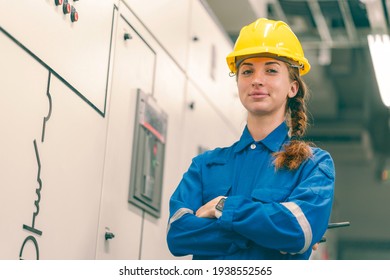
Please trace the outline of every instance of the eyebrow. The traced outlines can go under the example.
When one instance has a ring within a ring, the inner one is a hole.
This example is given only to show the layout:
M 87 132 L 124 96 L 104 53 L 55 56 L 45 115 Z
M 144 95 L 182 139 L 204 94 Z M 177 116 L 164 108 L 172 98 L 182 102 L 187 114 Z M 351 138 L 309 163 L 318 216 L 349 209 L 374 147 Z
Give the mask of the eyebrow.
M 279 65 L 281 64 L 277 61 L 269 61 L 264 63 L 266 64 L 264 65 L 270 65 L 275 64 Z M 255 64 L 248 62 L 243 62 L 241 65 L 241 66 L 245 65 L 252 66 Z
M 269 65 L 274 64 L 280 65 L 281 64 L 277 61 L 268 61 L 270 62 L 266 62 L 265 65 Z

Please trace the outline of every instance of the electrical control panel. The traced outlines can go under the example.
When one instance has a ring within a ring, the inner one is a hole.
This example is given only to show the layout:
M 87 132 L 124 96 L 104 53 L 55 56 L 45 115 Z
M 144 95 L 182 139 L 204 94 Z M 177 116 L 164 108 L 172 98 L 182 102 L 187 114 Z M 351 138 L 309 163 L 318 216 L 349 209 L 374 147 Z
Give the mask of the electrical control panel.
M 106 108 L 108 92 L 108 77 L 111 65 L 111 40 L 113 38 L 117 9 L 115 0 L 98 1 L 53 0 L 39 1 L 20 0 L 16 1 L 0 1 L 0 33 L 4 33 L 7 37 L 33 56 L 41 65 L 48 69 L 65 83 L 90 106 L 104 117 L 106 113 Z M 19 24 L 16 19 L 21 19 L 23 23 Z
M 138 89 L 137 97 L 136 121 L 134 131 L 133 153 L 132 160 L 131 169 L 130 188 L 128 201 L 133 204 L 143 209 L 155 217 L 160 218 L 162 186 L 167 126 L 167 114 L 159 108 L 151 95 L 146 94 Z

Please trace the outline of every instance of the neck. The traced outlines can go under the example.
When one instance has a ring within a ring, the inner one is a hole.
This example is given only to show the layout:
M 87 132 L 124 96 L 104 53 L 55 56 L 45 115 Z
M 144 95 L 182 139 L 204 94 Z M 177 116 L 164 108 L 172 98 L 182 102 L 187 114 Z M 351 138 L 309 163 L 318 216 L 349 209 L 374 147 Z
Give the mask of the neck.
M 284 117 L 277 118 L 274 116 L 258 116 L 248 115 L 247 123 L 248 129 L 250 133 L 255 141 L 259 141 L 263 139 L 267 136 L 285 120 Z

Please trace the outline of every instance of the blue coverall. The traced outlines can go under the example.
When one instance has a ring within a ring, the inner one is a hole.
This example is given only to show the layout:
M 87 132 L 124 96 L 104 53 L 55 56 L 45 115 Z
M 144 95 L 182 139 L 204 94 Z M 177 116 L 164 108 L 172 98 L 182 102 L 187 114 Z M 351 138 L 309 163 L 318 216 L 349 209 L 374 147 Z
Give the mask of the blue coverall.
M 316 147 L 312 147 L 313 156 L 302 163 L 297 170 L 291 171 L 284 168 L 275 170 L 272 153 L 279 151 L 290 141 L 287 125 L 283 122 L 263 140 L 255 142 L 246 126 L 240 140 L 229 147 L 208 151 L 194 158 L 191 165 L 170 199 L 170 217 L 168 222 L 167 241 L 171 253 L 176 256 L 193 255 L 193 259 L 309 259 L 312 250 L 312 246 L 321 239 L 327 228 L 333 203 L 335 175 L 333 160 L 328 152 Z M 219 219 L 201 218 L 195 216 L 196 210 L 217 196 L 227 196 L 222 215 Z

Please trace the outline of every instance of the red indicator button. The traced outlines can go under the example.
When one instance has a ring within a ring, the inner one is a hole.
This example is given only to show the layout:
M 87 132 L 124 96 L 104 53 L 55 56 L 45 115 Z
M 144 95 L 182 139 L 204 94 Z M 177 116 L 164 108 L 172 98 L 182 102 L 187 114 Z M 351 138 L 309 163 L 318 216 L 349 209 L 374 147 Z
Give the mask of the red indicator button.
M 71 6 L 68 2 L 68 0 L 64 0 L 63 5 L 63 13 L 65 14 L 69 14 L 71 11 Z
M 63 0 L 55 0 L 55 4 L 58 6 L 63 4 Z
M 156 156 L 158 151 L 158 149 L 157 145 L 154 145 L 153 148 L 153 152 L 154 156 Z
M 73 22 L 77 22 L 79 18 L 79 16 L 77 11 L 72 5 L 71 11 L 71 15 L 70 15 L 72 23 Z

